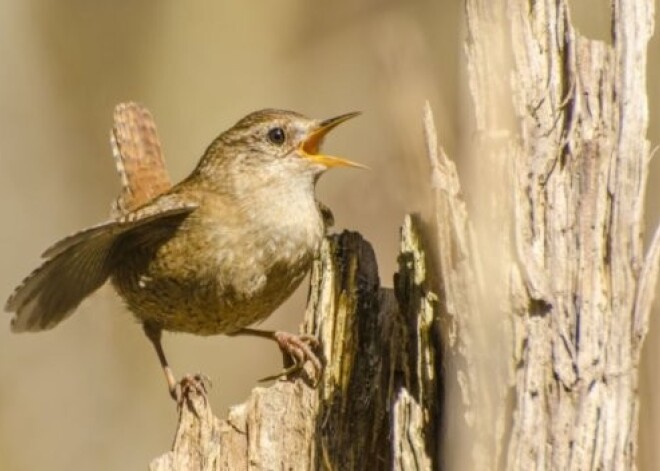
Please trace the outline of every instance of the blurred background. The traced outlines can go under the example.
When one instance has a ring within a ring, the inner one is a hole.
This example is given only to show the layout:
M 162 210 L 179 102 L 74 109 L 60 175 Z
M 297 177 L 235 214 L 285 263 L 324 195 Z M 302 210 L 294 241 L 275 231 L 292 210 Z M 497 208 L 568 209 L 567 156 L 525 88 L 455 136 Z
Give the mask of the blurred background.
M 331 171 L 319 184 L 318 195 L 335 213 L 336 228 L 360 231 L 376 248 L 383 285 L 389 285 L 396 266 L 399 224 L 407 211 L 424 211 L 428 193 L 427 166 L 423 150 L 421 111 L 425 98 L 433 104 L 441 142 L 462 169 L 459 140 L 470 136 L 462 122 L 471 104 L 465 88 L 463 4 L 458 0 L 375 1 L 327 2 L 320 7 L 301 0 L 234 2 L 178 2 L 174 1 L 90 2 L 83 0 L 0 0 L 0 211 L 4 216 L 0 238 L 0 297 L 4 301 L 14 287 L 39 261 L 39 254 L 60 237 L 105 219 L 119 186 L 108 144 L 113 106 L 129 99 L 148 105 L 156 118 L 170 173 L 175 181 L 188 174 L 212 138 L 249 112 L 266 107 L 289 108 L 320 119 L 359 109 L 364 115 L 337 130 L 326 142 L 326 150 L 369 165 L 372 171 Z M 0 470 L 145 469 L 149 460 L 169 449 L 177 417 L 151 345 L 110 288 L 105 287 L 81 305 L 76 314 L 53 331 L 35 335 L 10 335 L 7 316 L 0 332 Z M 203 338 L 166 333 L 164 347 L 177 374 L 202 371 L 212 378 L 211 400 L 219 417 L 230 405 L 244 401 L 257 379 L 278 371 L 282 357 L 274 344 L 250 338 Z M 646 347 L 642 382 L 641 465 L 660 461 L 656 438 L 660 435 L 660 397 L 649 392 L 660 390 L 657 362 L 660 358 L 660 324 L 654 318 Z M 586 0 L 572 4 L 574 24 L 587 37 L 609 40 L 609 0 Z M 655 147 L 660 138 L 660 47 L 657 35 L 649 50 L 650 141 Z M 265 328 L 296 330 L 304 314 L 306 291 L 306 285 L 264 324 Z M 660 220 L 660 163 L 652 162 L 647 204 L 650 229 Z

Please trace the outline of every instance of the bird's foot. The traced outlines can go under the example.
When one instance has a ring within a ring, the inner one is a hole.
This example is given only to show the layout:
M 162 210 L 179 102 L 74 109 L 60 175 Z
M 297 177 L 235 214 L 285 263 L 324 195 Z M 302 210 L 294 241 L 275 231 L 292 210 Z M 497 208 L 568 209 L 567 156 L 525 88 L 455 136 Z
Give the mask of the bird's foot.
M 206 375 L 199 373 L 193 375 L 189 374 L 184 376 L 170 388 L 170 394 L 177 404 L 179 411 L 185 402 L 190 409 L 194 411 L 193 396 L 200 396 L 206 403 L 207 399 L 208 391 L 212 386 L 210 378 Z
M 313 378 L 316 383 L 320 375 L 323 367 L 321 362 L 314 349 L 318 348 L 320 344 L 317 338 L 311 335 L 305 334 L 296 334 L 279 331 L 273 333 L 272 337 L 277 343 L 285 358 L 285 368 L 278 374 L 266 377 L 259 380 L 262 382 L 274 380 L 288 376 L 301 370 L 307 360 L 311 363 L 313 370 Z

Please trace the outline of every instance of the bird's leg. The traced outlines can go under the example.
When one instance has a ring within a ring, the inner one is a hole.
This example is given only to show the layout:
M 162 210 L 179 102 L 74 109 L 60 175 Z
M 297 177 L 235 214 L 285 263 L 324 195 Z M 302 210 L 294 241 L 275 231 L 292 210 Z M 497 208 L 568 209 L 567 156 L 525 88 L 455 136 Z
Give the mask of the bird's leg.
M 310 361 L 313 367 L 316 377 L 318 377 L 322 369 L 322 364 L 318 356 L 313 350 L 319 346 L 319 342 L 317 338 L 311 335 L 305 334 L 296 334 L 279 331 L 271 331 L 247 328 L 243 328 L 230 334 L 231 336 L 242 335 L 249 335 L 269 339 L 275 341 L 278 345 L 285 357 L 285 369 L 279 374 L 264 378 L 260 381 L 266 381 L 280 378 L 300 370 L 306 361 Z
M 144 332 L 153 345 L 164 373 L 170 395 L 177 403 L 180 407 L 184 396 L 188 391 L 193 390 L 206 397 L 207 391 L 207 383 L 211 384 L 209 378 L 202 374 L 190 375 L 185 375 L 181 380 L 177 382 L 164 354 L 161 341 L 162 334 L 162 330 L 159 326 L 146 321 L 143 325 Z
M 177 382 L 165 356 L 161 343 L 162 333 L 162 329 L 153 323 L 145 322 L 142 326 L 147 337 L 151 342 L 155 350 L 164 373 L 166 381 L 168 386 L 169 392 L 173 399 L 177 400 L 176 393 L 176 388 Z

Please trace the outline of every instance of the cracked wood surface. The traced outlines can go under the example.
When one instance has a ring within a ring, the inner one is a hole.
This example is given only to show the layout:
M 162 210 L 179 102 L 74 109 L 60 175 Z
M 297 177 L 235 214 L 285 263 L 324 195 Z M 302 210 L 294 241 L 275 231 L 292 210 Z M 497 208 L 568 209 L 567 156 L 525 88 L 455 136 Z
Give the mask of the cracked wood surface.
M 477 124 L 474 154 L 479 156 L 486 178 L 500 179 L 507 183 L 486 185 L 495 221 L 490 237 L 499 240 L 499 262 L 508 272 L 497 285 L 499 292 L 506 293 L 513 343 L 508 380 L 514 392 L 508 404 L 495 394 L 486 409 L 512 407 L 513 418 L 505 433 L 495 434 L 492 440 L 504 446 L 489 448 L 480 463 L 500 463 L 504 469 L 635 469 L 639 399 L 637 393 L 640 355 L 657 280 L 660 237 L 657 233 L 646 253 L 643 246 L 643 206 L 650 155 L 647 138 L 646 47 L 653 30 L 654 4 L 649 0 L 613 0 L 612 44 L 585 38 L 573 28 L 567 1 L 467 0 L 468 66 Z

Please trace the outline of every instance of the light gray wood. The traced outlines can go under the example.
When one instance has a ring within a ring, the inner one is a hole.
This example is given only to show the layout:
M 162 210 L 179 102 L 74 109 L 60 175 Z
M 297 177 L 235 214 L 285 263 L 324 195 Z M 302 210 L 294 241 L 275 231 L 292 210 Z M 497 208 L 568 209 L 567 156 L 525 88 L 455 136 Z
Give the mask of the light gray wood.
M 572 25 L 567 1 L 559 0 L 538 2 L 466 0 L 469 38 L 467 48 L 470 91 L 475 104 L 476 134 L 471 158 L 479 160 L 485 197 L 476 197 L 483 207 L 491 202 L 491 217 L 479 213 L 475 226 L 490 228 L 491 247 L 498 247 L 497 270 L 487 272 L 487 285 L 494 287 L 511 327 L 510 375 L 501 378 L 513 388 L 508 403 L 497 384 L 482 405 L 487 410 L 485 427 L 493 428 L 492 419 L 508 406 L 513 414 L 504 430 L 494 428 L 489 447 L 473 446 L 484 454 L 477 469 L 492 469 L 493 462 L 512 470 L 551 469 L 634 469 L 637 446 L 639 360 L 657 279 L 659 235 L 654 238 L 650 249 L 643 249 L 643 207 L 650 152 L 647 139 L 646 50 L 653 29 L 654 3 L 649 0 L 614 0 L 611 44 L 582 37 Z

